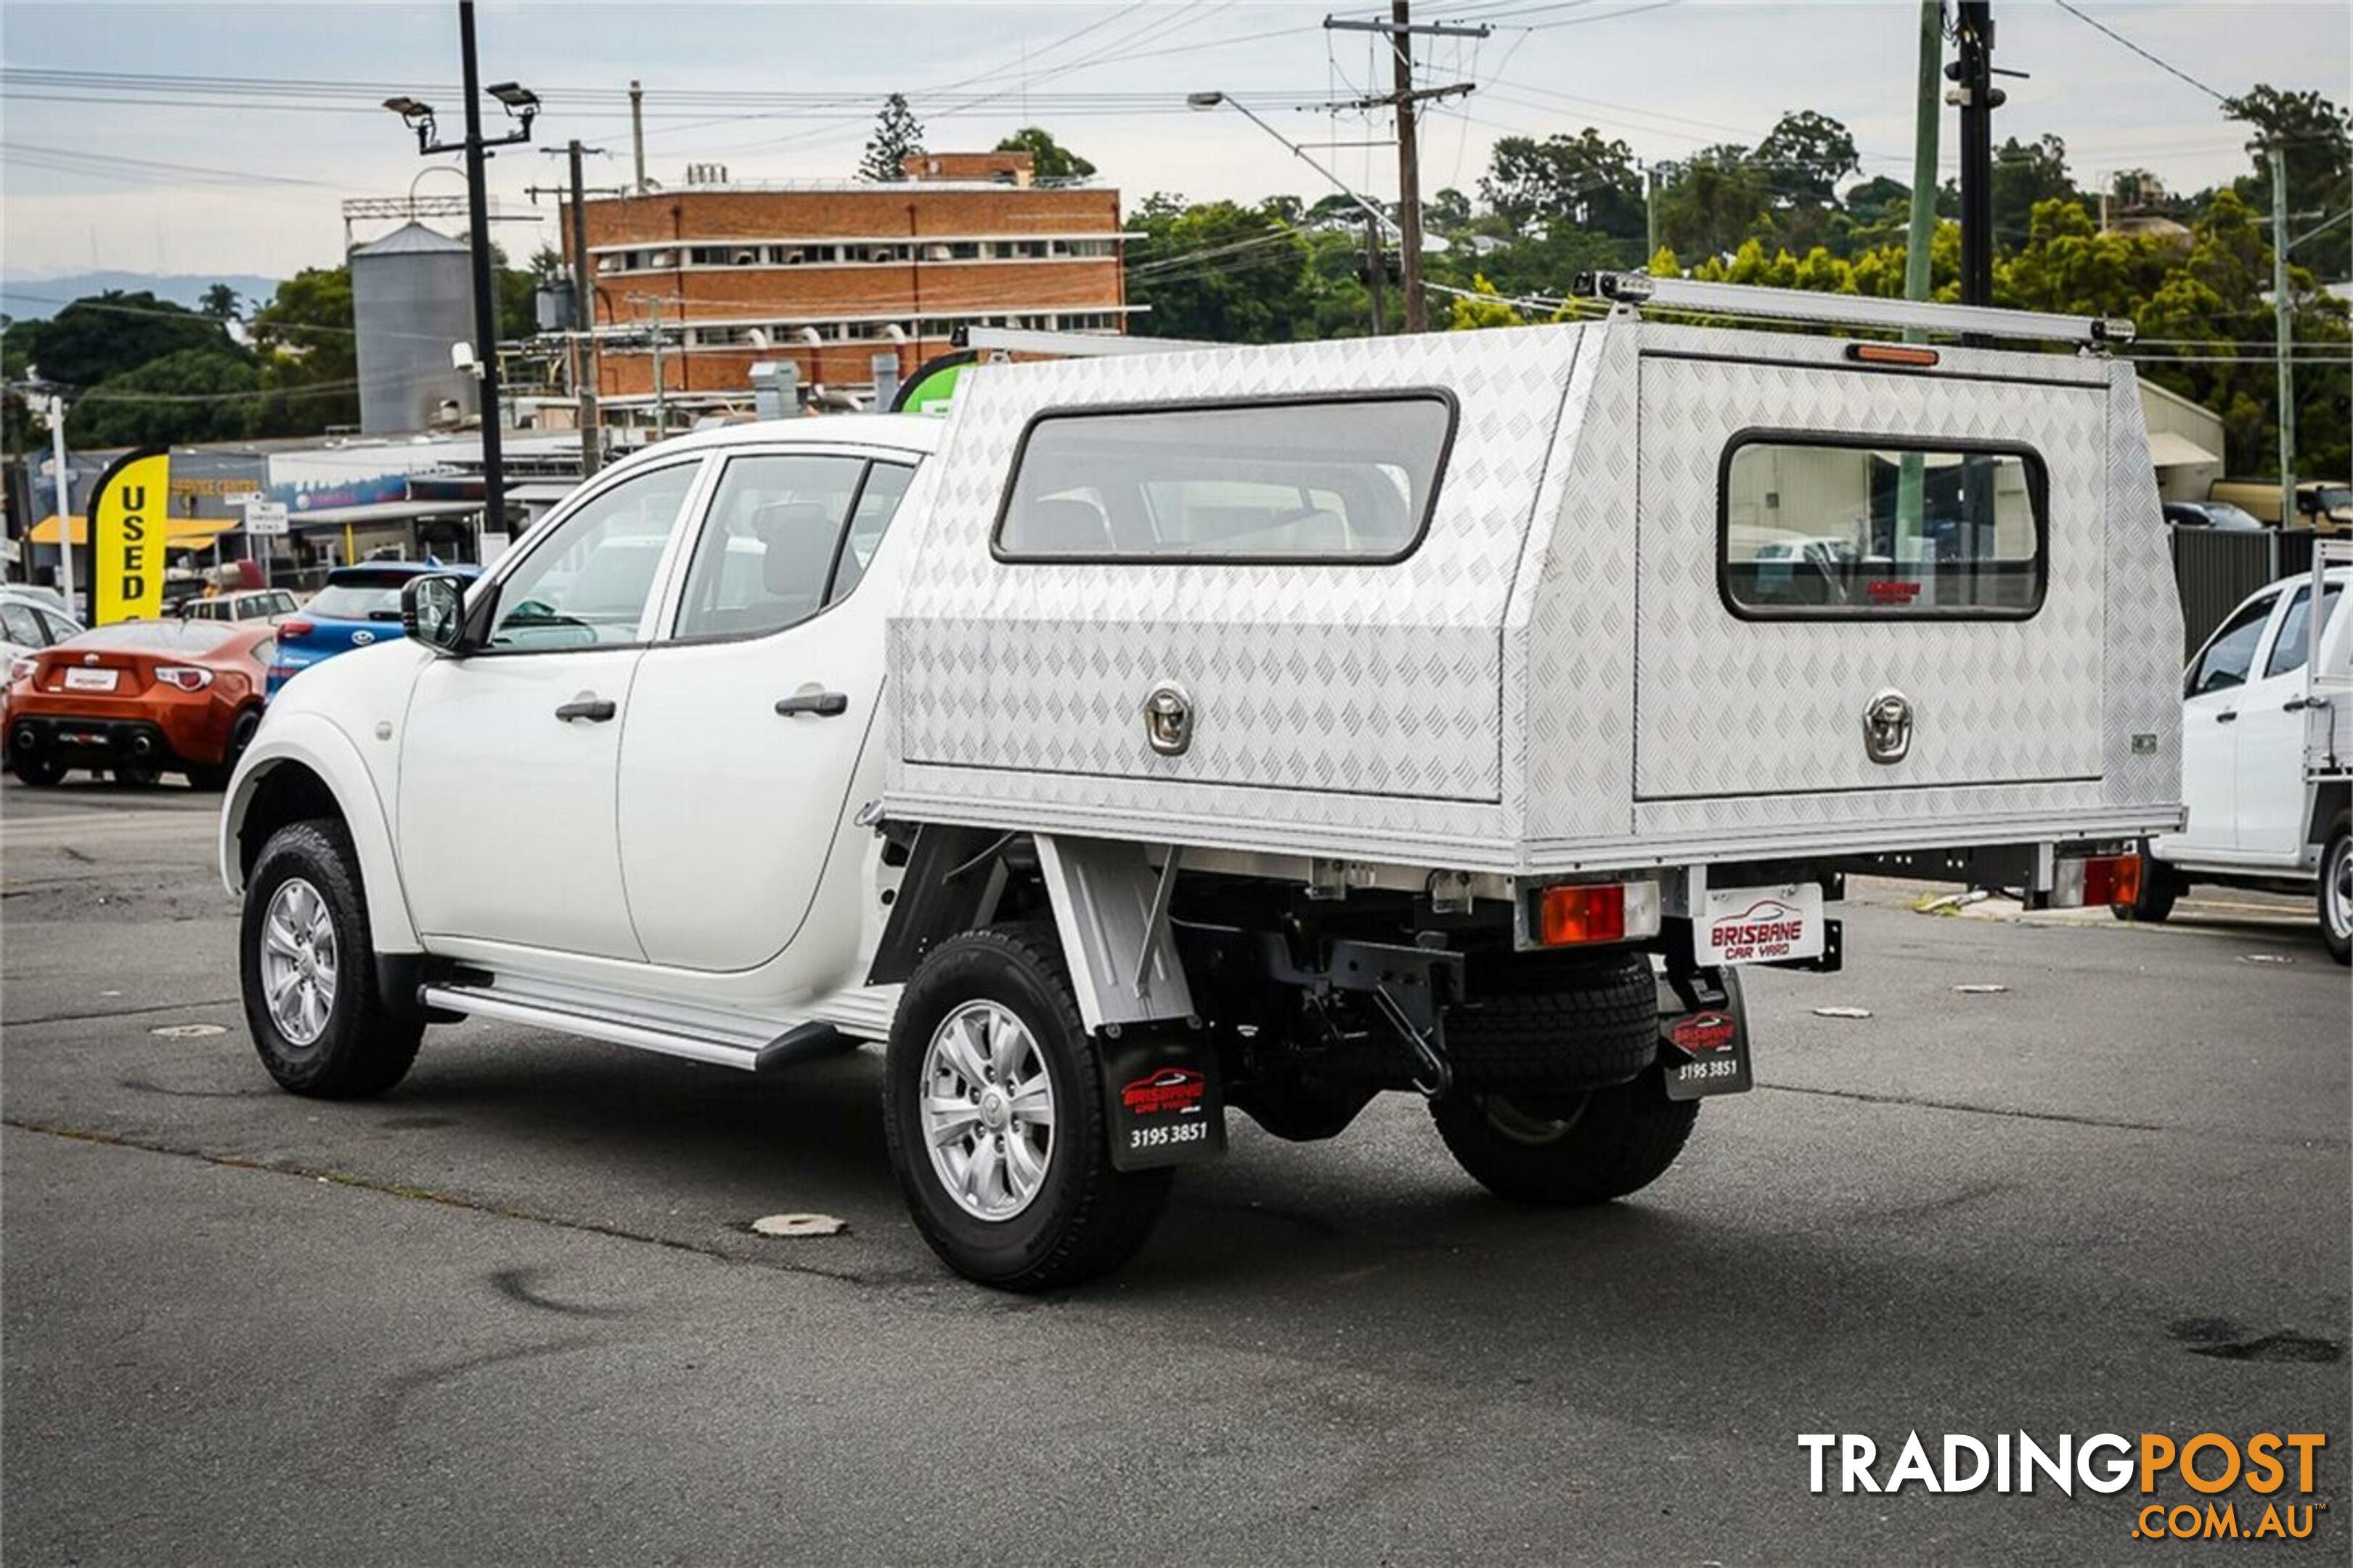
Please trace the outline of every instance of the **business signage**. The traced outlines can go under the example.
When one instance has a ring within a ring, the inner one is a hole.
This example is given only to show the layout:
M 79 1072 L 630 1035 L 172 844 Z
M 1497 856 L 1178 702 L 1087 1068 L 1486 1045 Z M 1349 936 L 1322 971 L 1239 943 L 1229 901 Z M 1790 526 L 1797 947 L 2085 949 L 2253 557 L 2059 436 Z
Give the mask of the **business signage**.
M 111 463 L 98 479 L 88 505 L 95 626 L 161 615 L 166 529 L 170 512 L 169 449 L 146 447 L 128 452 Z

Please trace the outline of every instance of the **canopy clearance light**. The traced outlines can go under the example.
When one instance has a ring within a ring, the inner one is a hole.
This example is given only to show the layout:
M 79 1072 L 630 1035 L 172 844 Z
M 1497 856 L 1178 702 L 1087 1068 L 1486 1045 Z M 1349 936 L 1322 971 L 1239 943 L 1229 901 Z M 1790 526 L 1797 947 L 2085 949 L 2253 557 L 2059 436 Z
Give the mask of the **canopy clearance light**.
M 1869 342 L 1855 342 L 1849 345 L 1846 352 L 1849 358 L 1858 362 L 1924 368 L 1936 366 L 1940 357 L 1936 350 L 1911 346 Z

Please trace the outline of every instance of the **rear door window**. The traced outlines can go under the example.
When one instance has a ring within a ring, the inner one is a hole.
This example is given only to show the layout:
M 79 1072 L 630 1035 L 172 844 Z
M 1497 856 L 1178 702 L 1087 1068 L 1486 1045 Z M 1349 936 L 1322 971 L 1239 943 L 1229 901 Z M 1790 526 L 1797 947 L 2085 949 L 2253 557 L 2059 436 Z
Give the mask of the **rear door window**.
M 914 469 L 906 465 L 877 462 L 870 467 L 850 521 L 826 602 L 829 605 L 846 597 L 862 579 L 913 477 Z
M 2265 664 L 2265 679 L 2303 670 L 2309 658 L 2312 632 L 2309 625 L 2310 586 L 2298 587 L 2282 620 Z M 2329 584 L 2324 595 L 2321 627 L 2324 633 L 2336 614 L 2343 590 L 2338 584 Z
M 2041 457 L 2028 449 L 1817 435 L 1742 434 L 1725 450 L 1719 479 L 1719 583 L 1726 605 L 1745 618 L 1907 617 L 2023 618 L 2040 608 L 2045 586 L 2048 479 Z
M 682 639 L 763 635 L 797 624 L 823 609 L 842 533 L 867 464 L 856 457 L 812 454 L 755 454 L 730 458 L 716 489 L 686 580 L 676 635 Z
M 1434 505 L 1457 416 L 1451 397 L 1434 390 L 1356 396 L 1045 412 L 1025 432 L 997 524 L 994 550 L 1008 561 L 1107 560 L 1161 563 L 1254 561 L 1307 563 L 1384 563 L 1401 560 L 1419 544 Z

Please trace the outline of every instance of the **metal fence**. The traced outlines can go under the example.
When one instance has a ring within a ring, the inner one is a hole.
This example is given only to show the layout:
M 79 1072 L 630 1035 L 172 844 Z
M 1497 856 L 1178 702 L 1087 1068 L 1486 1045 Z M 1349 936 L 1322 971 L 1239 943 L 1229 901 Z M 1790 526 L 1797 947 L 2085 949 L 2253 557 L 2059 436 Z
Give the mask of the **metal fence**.
M 2315 536 L 2310 531 L 2226 530 L 2197 526 L 2175 526 L 2172 531 L 2172 551 L 2182 612 L 2185 661 L 2249 595 L 2281 577 L 2310 571 Z

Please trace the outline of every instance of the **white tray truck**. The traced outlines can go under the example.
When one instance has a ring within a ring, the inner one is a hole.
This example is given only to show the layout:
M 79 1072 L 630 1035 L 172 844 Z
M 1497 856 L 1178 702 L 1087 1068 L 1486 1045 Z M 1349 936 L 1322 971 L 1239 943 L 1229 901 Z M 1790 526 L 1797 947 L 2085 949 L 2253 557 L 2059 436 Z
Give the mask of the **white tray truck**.
M 583 489 L 475 587 L 429 577 L 408 591 L 409 642 L 339 660 L 288 688 L 234 783 L 222 832 L 225 875 L 248 892 L 248 1017 L 272 1073 L 311 1094 L 387 1088 L 427 1021 L 481 1014 L 759 1070 L 862 1039 L 885 1039 L 886 1132 L 911 1214 L 944 1260 L 987 1284 L 1042 1289 L 1113 1268 L 1149 1233 L 1176 1165 L 1221 1152 L 1229 1107 L 1292 1140 L 1334 1136 L 1379 1091 L 1419 1092 L 1463 1168 L 1509 1198 L 1581 1205 L 1635 1192 L 1677 1157 L 1703 1098 L 1749 1085 L 1742 966 L 1838 967 L 1842 878 L 1871 870 L 2019 888 L 2037 904 L 2131 902 L 2140 841 L 2179 820 L 2179 605 L 2131 368 L 2105 354 L 2121 323 L 1608 277 L 1603 320 L 1525 330 L 1247 348 L 1060 341 L 1108 352 L 969 370 L 943 431 L 892 418 L 750 427 L 660 447 Z M 580 748 L 570 773 L 457 843 L 450 811 L 386 807 L 384 794 L 455 807 L 472 773 L 518 790 L 537 702 L 560 701 L 545 745 Z M 838 507 L 776 455 L 830 443 L 895 448 L 897 517 L 849 489 Z M 646 563 L 645 603 L 600 618 L 567 600 L 628 574 L 586 550 L 586 518 Z M 373 956 L 358 1002 L 321 1001 L 320 943 Z M 1970 341 L 1894 342 L 1723 325 L 1755 316 Z M 509 870 L 538 879 L 531 908 L 494 896 Z M 791 552 L 828 549 L 835 566 L 803 582 Z M 361 766 L 323 741 L 321 720 L 355 738 Z M 594 823 L 617 810 L 617 870 Z M 580 830 L 541 846 L 551 812 Z

